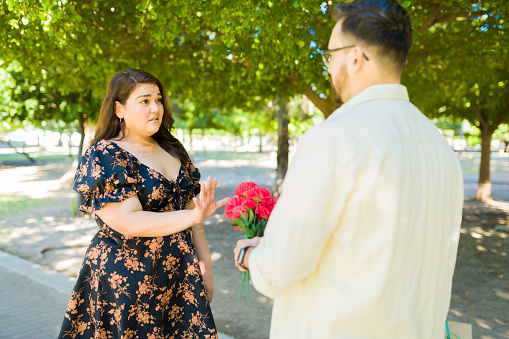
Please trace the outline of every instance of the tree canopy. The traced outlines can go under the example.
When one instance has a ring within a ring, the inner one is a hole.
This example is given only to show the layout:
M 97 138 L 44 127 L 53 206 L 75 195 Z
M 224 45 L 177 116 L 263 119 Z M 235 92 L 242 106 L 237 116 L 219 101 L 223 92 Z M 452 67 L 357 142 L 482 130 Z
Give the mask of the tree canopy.
M 269 101 L 275 102 L 304 93 L 326 117 L 337 107 L 332 98 L 324 67 L 319 52 L 326 48 L 334 22 L 331 17 L 332 3 L 308 0 L 251 1 L 229 0 L 139 0 L 135 2 L 122 2 L 115 0 L 64 0 L 56 2 L 51 0 L 3 0 L 0 4 L 1 61 L 4 68 L 15 62 L 20 66 L 20 76 L 30 83 L 38 84 L 55 98 L 81 94 L 77 102 L 101 98 L 109 78 L 120 69 L 139 68 L 149 71 L 161 79 L 173 97 L 191 101 L 197 110 L 240 108 L 250 112 L 265 107 Z M 410 12 L 414 33 L 414 42 L 402 82 L 408 86 L 412 101 L 430 117 L 445 115 L 457 119 L 467 119 L 482 130 L 483 141 L 488 139 L 499 124 L 507 121 L 508 62 L 507 55 L 509 43 L 504 22 L 509 10 L 509 3 L 505 0 L 474 2 L 470 0 L 415 0 L 399 2 Z M 84 114 L 87 119 L 93 118 L 89 112 Z
M 408 86 L 411 100 L 430 117 L 445 116 L 457 121 L 467 120 L 481 130 L 482 150 L 479 186 L 476 197 L 480 200 L 491 199 L 491 188 L 489 172 L 491 136 L 500 124 L 509 122 L 509 60 L 506 56 L 509 52 L 509 36 L 503 23 L 509 10 L 509 3 L 505 1 L 493 1 L 478 3 L 470 1 L 443 1 L 412 1 L 409 6 L 414 24 L 415 39 L 403 81 Z
M 171 92 L 190 99 L 198 105 L 209 107 L 256 107 L 277 96 L 290 96 L 303 86 L 318 83 L 327 90 L 320 59 L 317 55 L 319 44 L 327 41 L 331 26 L 330 14 L 325 12 L 323 5 L 314 1 L 266 2 L 181 0 L 168 2 L 158 1 L 141 1 L 136 4 L 114 1 L 39 1 L 5 1 L 0 10 L 3 17 L 0 33 L 7 38 L 1 45 L 4 61 L 17 60 L 22 64 L 23 75 L 29 79 L 44 78 L 48 86 L 58 86 L 72 92 L 90 90 L 100 97 L 107 81 L 117 70 L 128 68 L 143 68 L 160 77 Z

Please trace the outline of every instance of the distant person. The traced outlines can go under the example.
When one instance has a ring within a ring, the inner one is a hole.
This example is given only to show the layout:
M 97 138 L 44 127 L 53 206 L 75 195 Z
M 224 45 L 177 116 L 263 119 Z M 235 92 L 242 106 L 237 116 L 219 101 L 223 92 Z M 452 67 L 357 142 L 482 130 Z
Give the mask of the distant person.
M 217 181 L 209 177 L 207 183 L 200 185 L 200 173 L 193 165 L 183 146 L 171 133 L 174 124 L 166 91 L 160 81 L 151 74 L 138 70 L 126 70 L 115 74 L 109 83 L 101 109 L 96 132 L 89 148 L 81 159 L 75 178 L 74 189 L 85 197 L 80 211 L 93 212 L 100 230 L 93 238 L 88 249 L 66 312 L 59 338 L 217 338 L 217 333 L 209 304 L 212 299 L 214 290 L 210 255 L 202 222 L 218 208 L 226 204 L 226 200 L 215 203 L 214 198 Z
M 434 125 L 409 101 L 406 88 L 399 83 L 412 40 L 410 19 L 406 11 L 394 0 L 367 0 L 340 3 L 335 9 L 336 24 L 331 35 L 328 48 L 323 54 L 337 99 L 345 103 L 321 124 L 308 131 L 301 139 L 286 176 L 283 192 L 270 218 L 264 237 L 238 241 L 234 254 L 239 270 L 249 269 L 255 289 L 274 300 L 270 338 L 412 339 L 443 339 L 451 294 L 451 288 L 461 224 L 463 199 L 463 183 L 460 163 L 450 146 Z M 242 262 L 237 263 L 239 252 L 246 247 Z

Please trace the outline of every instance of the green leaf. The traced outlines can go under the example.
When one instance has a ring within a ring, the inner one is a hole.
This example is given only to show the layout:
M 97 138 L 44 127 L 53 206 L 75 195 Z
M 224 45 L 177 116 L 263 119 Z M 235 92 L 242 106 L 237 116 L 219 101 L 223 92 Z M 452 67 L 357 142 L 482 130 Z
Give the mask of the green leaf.
M 248 225 L 252 225 L 254 223 L 255 219 L 255 215 L 254 211 L 250 208 L 247 208 L 247 210 L 249 217 L 248 221 Z
M 245 225 L 248 225 L 249 224 L 249 220 L 247 216 L 244 212 L 240 212 L 240 214 L 241 218 Z
M 242 231 L 247 232 L 248 230 L 244 223 L 240 222 L 241 221 L 237 222 L 235 222 L 235 221 L 231 223 L 231 226 L 236 226 L 242 230 Z

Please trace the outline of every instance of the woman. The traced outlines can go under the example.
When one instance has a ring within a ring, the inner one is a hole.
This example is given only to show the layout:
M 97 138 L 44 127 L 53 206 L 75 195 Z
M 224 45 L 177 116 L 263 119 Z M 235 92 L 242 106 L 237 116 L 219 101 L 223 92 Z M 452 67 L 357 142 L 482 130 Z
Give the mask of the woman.
M 228 199 L 214 202 L 217 180 L 209 177 L 206 184 L 199 185 L 200 173 L 193 165 L 181 143 L 170 132 L 174 123 L 165 89 L 159 80 L 150 74 L 139 70 L 127 70 L 115 74 L 109 84 L 101 109 L 96 133 L 76 172 L 74 189 L 85 197 L 80 210 L 93 213 L 100 229 L 91 241 L 70 300 L 59 338 L 218 338 L 209 304 L 213 294 L 213 281 L 210 257 L 202 222 L 218 208 L 225 205 Z M 201 191 L 200 198 L 195 197 Z

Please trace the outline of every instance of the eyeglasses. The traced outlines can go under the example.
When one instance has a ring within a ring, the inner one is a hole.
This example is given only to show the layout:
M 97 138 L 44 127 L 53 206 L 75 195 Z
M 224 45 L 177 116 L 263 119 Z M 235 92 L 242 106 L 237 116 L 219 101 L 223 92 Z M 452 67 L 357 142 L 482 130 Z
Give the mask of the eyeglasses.
M 331 53 L 334 52 L 344 49 L 355 47 L 357 45 L 348 45 L 350 46 L 346 46 L 334 49 L 326 50 L 322 51 L 321 53 L 323 62 L 326 68 L 328 68 L 331 60 Z M 363 52 L 363 55 L 368 62 L 369 60 L 369 59 Z

